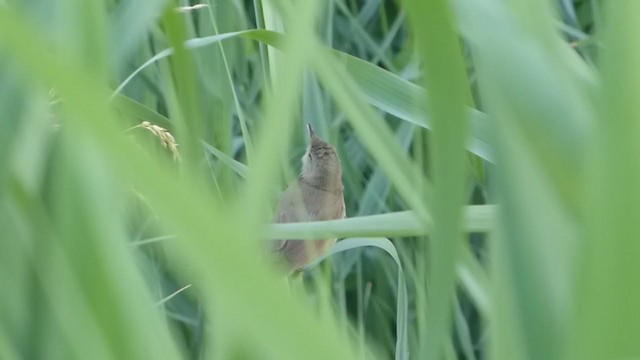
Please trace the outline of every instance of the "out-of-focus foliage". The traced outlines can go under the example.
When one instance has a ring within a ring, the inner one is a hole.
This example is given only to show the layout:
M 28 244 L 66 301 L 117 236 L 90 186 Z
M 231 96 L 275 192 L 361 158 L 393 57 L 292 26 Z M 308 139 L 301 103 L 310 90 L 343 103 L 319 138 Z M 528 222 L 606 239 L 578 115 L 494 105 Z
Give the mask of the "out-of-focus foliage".
M 612 359 L 640 357 L 640 292 L 634 284 L 639 275 L 640 242 L 635 219 L 640 218 L 639 182 L 640 90 L 640 2 L 575 0 L 286 1 L 32 0 L 0 3 L 0 359 L 481 359 Z M 268 226 L 278 193 L 295 177 L 306 145 L 304 125 L 311 122 L 319 135 L 337 147 L 342 161 L 348 220 Z M 331 254 L 306 269 L 300 277 L 285 282 L 264 256 L 264 241 L 285 236 L 308 239 L 329 236 L 344 237 Z

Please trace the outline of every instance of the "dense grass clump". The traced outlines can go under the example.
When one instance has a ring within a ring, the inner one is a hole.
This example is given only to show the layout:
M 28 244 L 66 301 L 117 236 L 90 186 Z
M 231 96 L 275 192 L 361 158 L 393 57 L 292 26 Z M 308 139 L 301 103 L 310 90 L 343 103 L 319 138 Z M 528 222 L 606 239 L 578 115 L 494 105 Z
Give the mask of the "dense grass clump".
M 0 1 L 0 359 L 625 359 L 640 358 L 639 268 L 640 155 L 640 2 L 576 0 L 235 1 L 83 0 Z M 341 158 L 347 219 L 271 225 L 272 212 L 280 191 L 297 176 L 306 146 L 305 125 L 310 122 L 318 135 L 336 147 Z M 265 240 L 287 238 L 308 239 L 341 238 L 331 252 L 286 281 L 264 254 Z

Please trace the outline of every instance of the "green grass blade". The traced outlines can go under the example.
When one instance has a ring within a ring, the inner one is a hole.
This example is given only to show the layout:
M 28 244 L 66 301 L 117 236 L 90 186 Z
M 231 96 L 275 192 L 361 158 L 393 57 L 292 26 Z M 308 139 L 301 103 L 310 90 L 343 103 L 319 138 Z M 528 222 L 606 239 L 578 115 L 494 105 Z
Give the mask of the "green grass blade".
M 211 145 L 203 141 L 203 145 L 206 151 L 210 153 L 226 164 L 228 166 L 236 173 L 242 177 L 246 178 L 249 170 L 247 165 L 241 163 L 235 160 L 221 151 L 217 149 Z
M 398 276 L 397 277 L 398 288 L 396 292 L 396 345 L 395 360 L 409 360 L 408 335 L 408 328 L 409 324 L 408 313 L 408 300 L 407 289 L 402 264 L 395 248 L 392 242 L 385 238 L 349 238 L 338 242 L 329 253 L 324 255 L 308 266 L 313 267 L 325 259 L 335 254 L 342 252 L 364 247 L 376 247 L 381 249 L 388 253 L 396 263 Z
M 424 119 L 428 118 L 423 107 L 416 106 L 424 97 L 424 90 L 420 87 L 371 63 L 343 53 L 334 51 L 338 56 L 338 61 L 342 62 L 361 90 L 367 102 L 386 112 L 419 126 L 430 129 L 431 125 Z M 274 47 L 281 48 L 284 35 L 264 30 L 246 30 L 200 38 L 186 40 L 185 48 L 194 49 L 211 45 L 224 40 L 239 37 L 260 41 Z M 472 124 L 473 135 L 469 140 L 467 147 L 473 153 L 489 161 L 493 161 L 488 128 L 489 120 L 485 114 L 474 109 L 468 109 L 469 120 Z M 113 93 L 118 93 L 141 71 L 150 65 L 173 54 L 173 49 L 165 49 L 155 55 L 144 63 L 128 76 L 116 89 Z
M 419 49 L 424 61 L 425 87 L 427 91 L 426 101 L 433 125 L 433 132 L 430 155 L 432 166 L 434 190 L 433 207 L 433 232 L 428 262 L 429 269 L 425 318 L 417 320 L 426 322 L 426 333 L 420 335 L 424 337 L 421 345 L 421 358 L 437 360 L 441 358 L 452 321 L 456 263 L 462 244 L 460 229 L 462 225 L 462 207 L 466 202 L 466 180 L 465 145 L 467 138 L 468 126 L 465 106 L 472 102 L 461 49 L 454 26 L 452 13 L 448 3 L 444 0 L 431 2 L 411 1 L 406 2 Z
M 144 192 L 161 216 L 171 220 L 172 225 L 183 233 L 185 241 L 180 246 L 172 247 L 170 254 L 185 261 L 185 255 L 205 273 L 210 275 L 209 279 L 197 278 L 208 300 L 215 294 L 217 301 L 212 302 L 229 310 L 239 324 L 253 333 L 252 339 L 271 352 L 285 354 L 295 358 L 306 357 L 324 359 L 328 357 L 349 359 L 355 357 L 346 341 L 337 337 L 328 322 L 323 320 L 318 321 L 303 304 L 284 293 L 269 273 L 261 271 L 251 272 L 247 277 L 227 276 L 238 273 L 233 268 L 245 269 L 255 266 L 254 257 L 247 250 L 245 241 L 231 242 L 222 247 L 216 247 L 209 239 L 232 238 L 241 239 L 243 228 L 220 213 L 213 198 L 203 195 L 208 193 L 204 188 L 194 192 L 194 182 L 176 181 L 170 173 L 137 152 L 129 143 L 116 140 L 118 132 L 107 108 L 107 98 L 100 95 L 105 93 L 77 68 L 71 67 L 46 53 L 39 38 L 17 16 L 5 9 L 0 9 L 0 41 L 11 50 L 12 55 L 21 60 L 22 66 L 30 69 L 31 73 L 54 85 L 67 100 L 74 116 L 69 118 L 68 126 L 88 131 L 95 143 L 122 173 Z M 291 340 L 285 348 L 276 345 L 285 336 Z M 263 293 L 260 299 L 261 307 L 255 306 L 255 292 Z M 46 67 L 40 65 L 39 60 L 45 57 L 49 59 Z M 163 345 L 170 346 L 171 341 L 161 341 Z M 313 321 L 317 327 L 305 326 Z M 145 338 L 146 334 L 141 334 L 137 339 Z M 272 311 L 261 311 L 264 306 Z M 284 317 L 277 315 L 283 313 L 290 314 Z M 300 330 L 291 333 L 291 328 Z M 22 34 L 17 37 L 12 34 Z
M 283 238 L 310 239 L 336 237 L 354 237 L 358 236 L 378 237 L 384 234 L 397 237 L 419 236 L 432 234 L 433 226 L 431 222 L 425 222 L 420 219 L 415 212 L 409 211 L 355 217 L 338 220 L 296 223 L 276 224 L 270 225 L 267 236 L 274 239 Z M 495 205 L 472 205 L 465 208 L 462 230 L 466 232 L 490 232 L 494 230 L 497 209 Z
M 587 221 L 588 234 L 579 276 L 580 295 L 577 299 L 576 334 L 572 355 L 585 359 L 622 358 L 640 358 L 640 343 L 637 336 L 640 330 L 640 312 L 636 305 L 640 300 L 640 291 L 636 283 L 639 275 L 638 260 L 640 256 L 640 230 L 637 225 L 640 214 L 640 196 L 636 190 L 640 179 L 640 166 L 636 160 L 640 142 L 640 103 L 636 100 L 640 90 L 640 49 L 637 45 L 640 32 L 640 3 L 636 1 L 620 1 L 613 3 L 603 3 L 605 11 L 604 34 L 605 47 L 602 53 L 602 87 L 601 106 L 589 172 L 589 203 Z

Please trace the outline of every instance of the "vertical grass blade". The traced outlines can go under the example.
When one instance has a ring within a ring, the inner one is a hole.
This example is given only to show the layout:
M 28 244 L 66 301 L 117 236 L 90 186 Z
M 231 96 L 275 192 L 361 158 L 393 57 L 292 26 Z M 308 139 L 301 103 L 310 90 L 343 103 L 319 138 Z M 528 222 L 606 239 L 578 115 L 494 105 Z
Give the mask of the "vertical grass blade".
M 640 164 L 637 156 L 640 152 L 640 103 L 637 98 L 640 93 L 640 2 L 631 0 L 604 3 L 606 12 L 604 25 L 605 45 L 602 58 L 602 89 L 601 106 L 592 153 L 593 157 L 590 168 L 589 206 L 587 220 L 588 234 L 579 285 L 582 291 L 578 309 L 577 330 L 580 335 L 574 343 L 575 355 L 583 359 L 630 359 L 640 357 L 640 311 L 637 305 L 640 301 L 640 288 L 636 285 L 640 274 L 638 263 L 640 256 L 640 228 L 637 223 L 640 218 Z
M 441 358 L 445 342 L 451 328 L 452 314 L 452 304 L 455 286 L 455 268 L 461 245 L 462 206 L 466 201 L 465 191 L 466 176 L 465 149 L 468 129 L 466 107 L 471 101 L 460 44 L 455 30 L 451 9 L 445 0 L 437 1 L 407 1 L 410 18 L 418 44 L 418 48 L 424 62 L 425 87 L 427 95 L 425 101 L 430 112 L 433 129 L 431 156 L 434 188 L 433 211 L 434 230 L 428 257 L 429 268 L 427 293 L 426 318 L 417 320 L 426 322 L 426 334 L 421 334 L 422 338 L 420 358 L 436 360 Z

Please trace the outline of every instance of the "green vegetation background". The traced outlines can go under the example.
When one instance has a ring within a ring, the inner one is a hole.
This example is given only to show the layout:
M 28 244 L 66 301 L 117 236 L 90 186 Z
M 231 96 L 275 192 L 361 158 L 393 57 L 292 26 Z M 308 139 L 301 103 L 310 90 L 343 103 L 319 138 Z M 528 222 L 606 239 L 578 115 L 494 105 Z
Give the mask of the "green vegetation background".
M 453 0 L 207 1 L 202 4 L 154 0 L 5 0 L 0 2 L 0 359 L 613 359 L 640 358 L 640 267 L 640 190 L 640 101 L 640 2 L 633 0 Z M 305 146 L 304 125 L 308 122 L 342 154 L 348 220 L 268 226 L 279 191 L 295 177 Z M 260 253 L 267 238 L 295 237 L 308 239 L 332 235 L 343 239 L 325 260 L 306 269 L 302 277 L 286 283 Z

